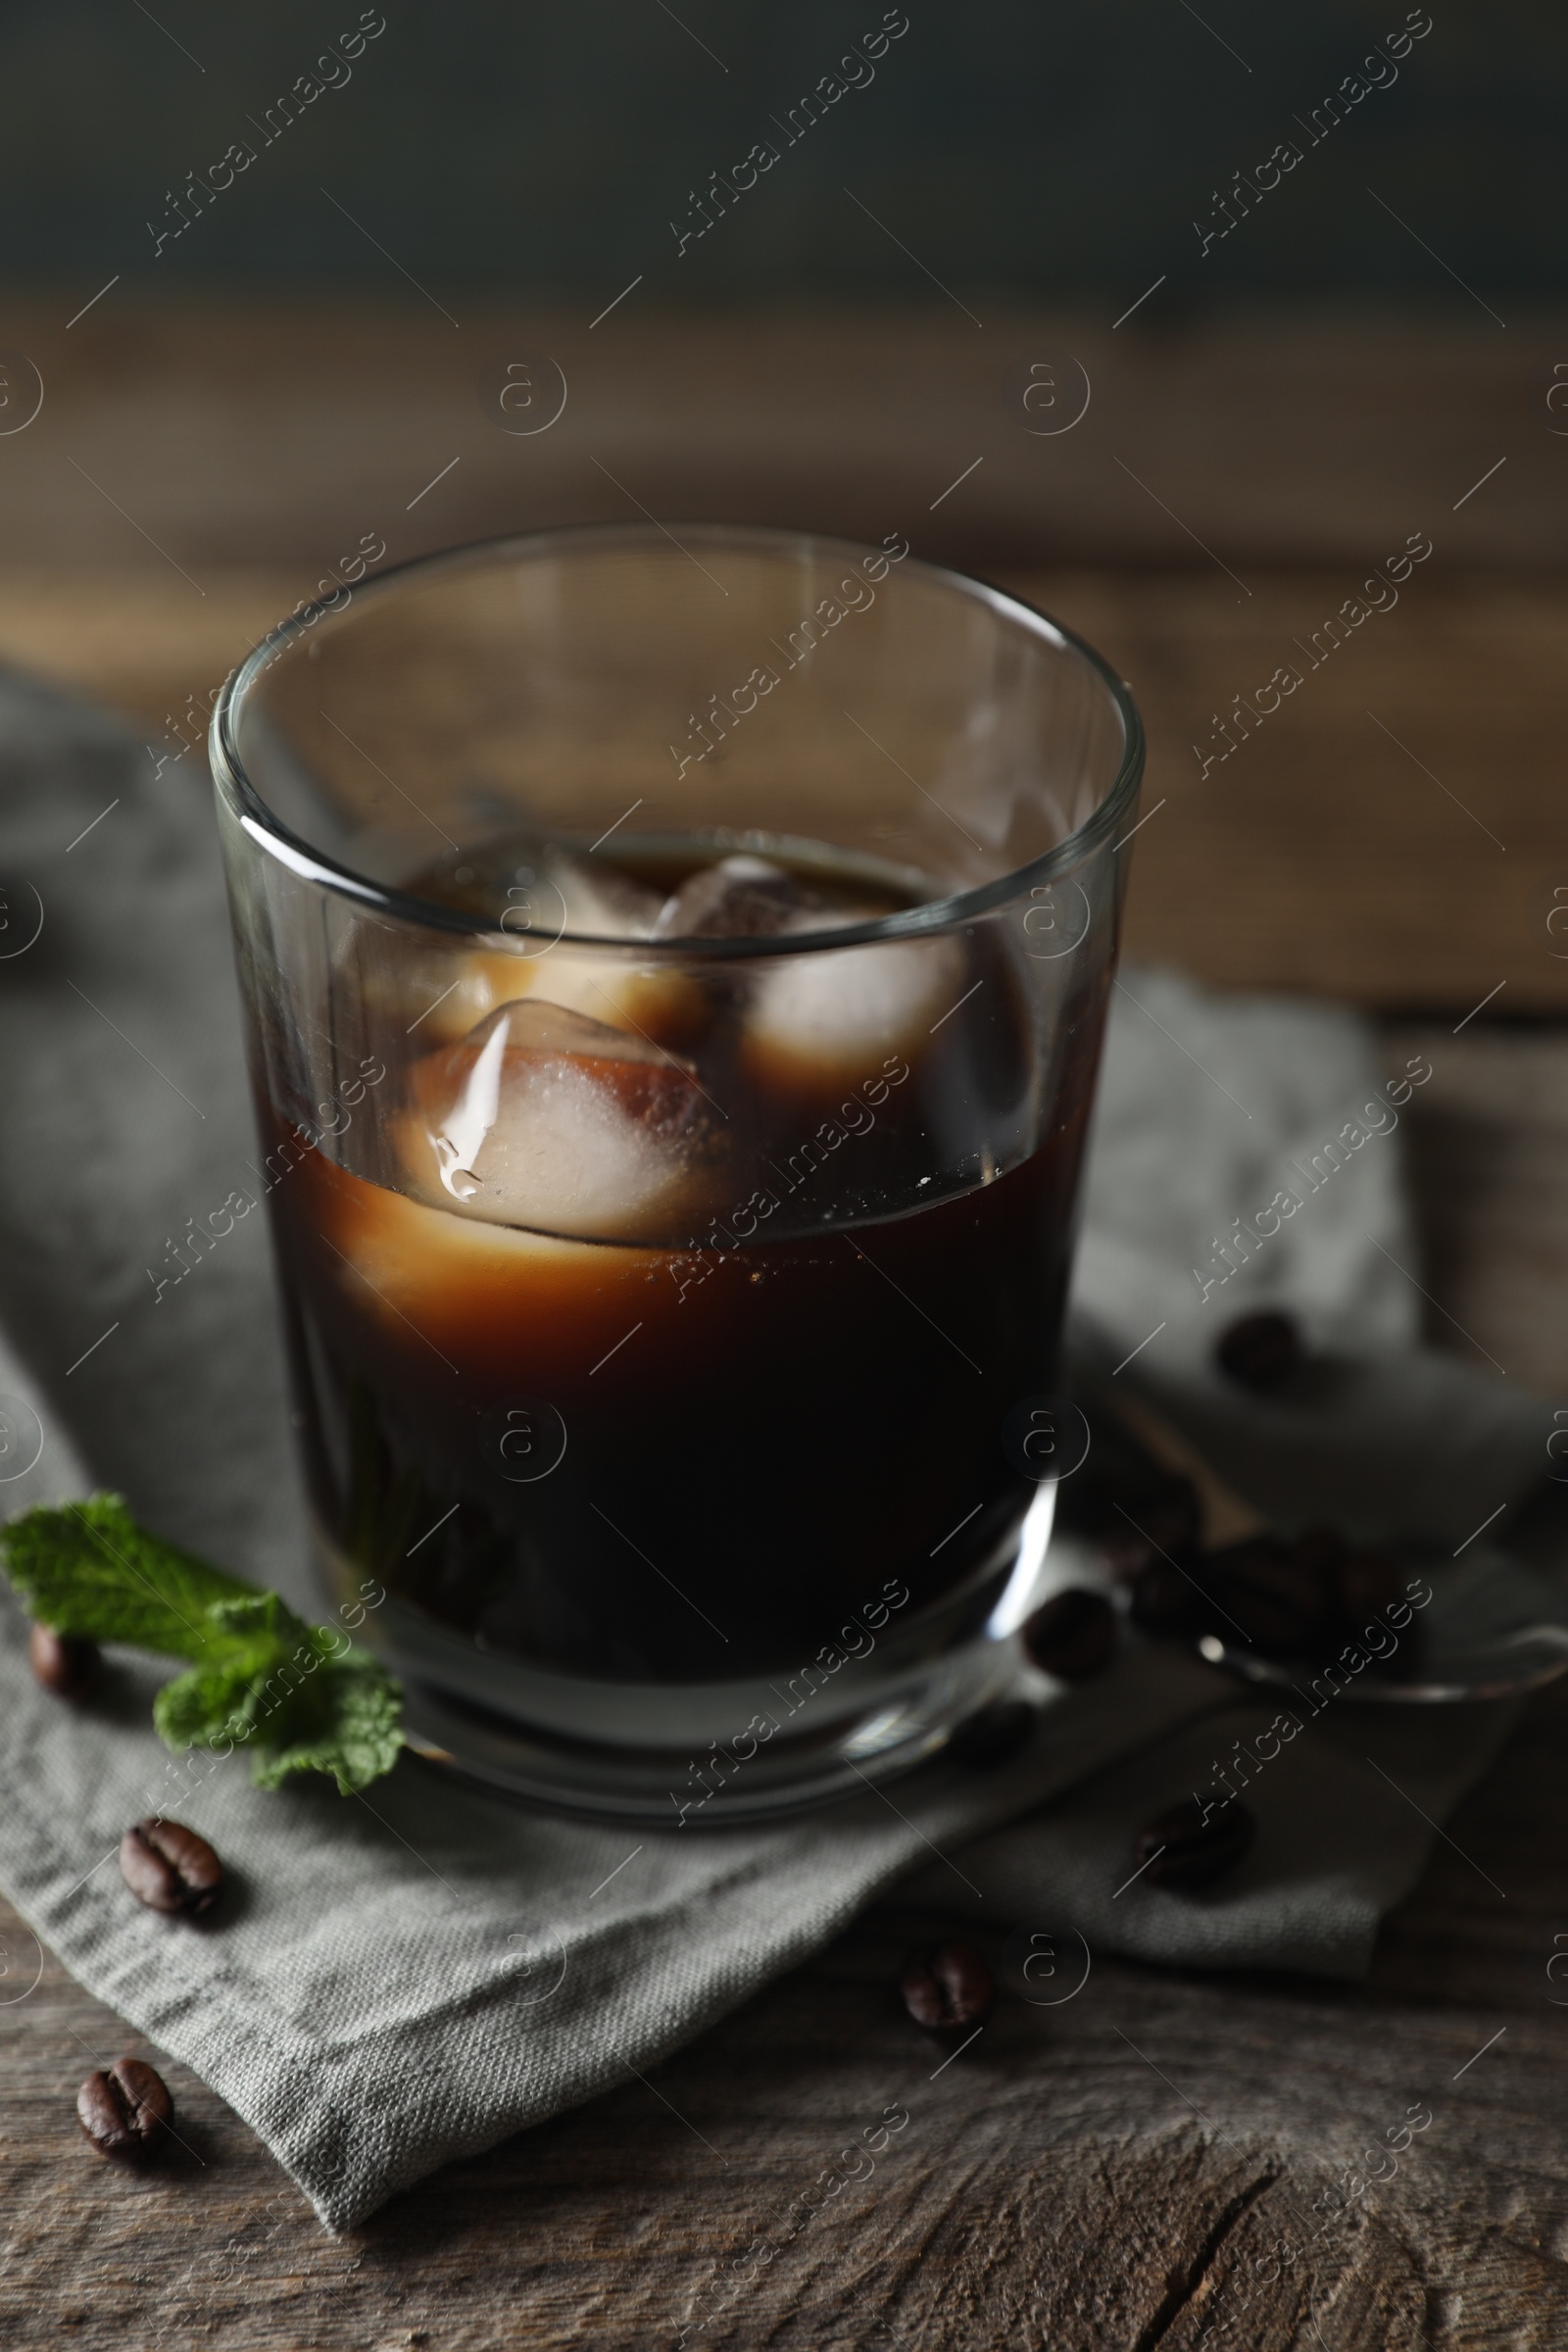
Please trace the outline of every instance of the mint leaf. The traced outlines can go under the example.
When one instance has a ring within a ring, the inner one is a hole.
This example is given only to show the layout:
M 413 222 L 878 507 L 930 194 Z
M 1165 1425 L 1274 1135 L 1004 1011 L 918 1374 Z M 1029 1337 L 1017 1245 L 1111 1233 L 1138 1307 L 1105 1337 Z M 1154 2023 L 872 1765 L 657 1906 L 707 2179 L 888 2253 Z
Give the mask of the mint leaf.
M 208 1611 L 209 1623 L 220 1637 L 264 1647 L 280 1644 L 291 1649 L 309 1639 L 311 1630 L 275 1592 L 258 1593 L 242 1587 L 239 1597 L 214 1600 Z
M 301 1688 L 276 1718 L 260 1725 L 252 1762 L 253 1777 L 259 1787 L 275 1788 L 292 1772 L 314 1770 L 334 1776 L 341 1794 L 356 1793 L 392 1768 L 403 1740 L 398 1688 L 373 1659 L 361 1654 L 333 1662 Z
M 164 1686 L 153 1702 L 154 1725 L 168 1745 L 178 1752 L 190 1746 L 220 1744 L 230 1718 L 239 1716 L 255 1684 L 256 1661 L 239 1655 L 226 1665 L 196 1667 Z
M 371 1656 L 353 1649 L 344 1634 L 307 1624 L 274 1592 L 264 1592 L 141 1530 L 117 1495 L 99 1494 L 80 1504 L 35 1508 L 0 1530 L 0 1563 L 32 1616 L 58 1632 L 153 1650 L 190 1660 L 190 1670 L 164 1687 L 154 1702 L 154 1724 L 169 1746 L 247 1747 L 256 1785 L 273 1788 L 294 1772 L 317 1771 L 334 1778 L 341 1793 L 354 1793 L 392 1769 L 402 1742 L 400 1687 Z
M 0 1563 L 31 1615 L 57 1632 L 128 1644 L 192 1659 L 204 1656 L 212 1636 L 206 1613 L 214 1602 L 254 1597 L 253 1588 L 140 1530 L 118 1495 L 99 1493 L 80 1504 L 35 1507 L 0 1530 Z

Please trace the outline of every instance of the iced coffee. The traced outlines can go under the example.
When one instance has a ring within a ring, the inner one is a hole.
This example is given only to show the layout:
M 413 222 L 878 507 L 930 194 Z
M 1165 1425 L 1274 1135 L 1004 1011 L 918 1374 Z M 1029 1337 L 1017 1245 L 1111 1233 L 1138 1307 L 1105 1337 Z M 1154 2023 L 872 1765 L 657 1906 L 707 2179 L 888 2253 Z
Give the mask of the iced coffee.
M 347 1167 L 294 1136 L 297 1165 L 272 1192 L 316 1512 L 342 1560 L 486 1650 L 571 1675 L 678 1683 L 786 1673 L 829 1641 L 860 1595 L 899 1587 L 911 1613 L 948 1599 L 983 1619 L 1025 1491 L 998 1437 L 1008 1404 L 1050 1385 L 1090 1067 L 1061 1089 L 1049 1136 L 1035 1138 L 1040 1054 L 1016 950 L 1002 926 L 833 947 L 899 912 L 899 894 L 839 870 L 831 852 L 716 855 L 688 844 L 590 860 L 548 842 L 517 840 L 427 869 L 416 893 L 495 925 L 494 940 L 425 1010 L 417 960 L 387 990 L 367 984 L 369 1048 L 391 1074 L 377 1107 L 375 1152 Z M 762 951 L 701 972 L 679 958 L 679 943 L 742 938 Z M 648 960 L 580 944 L 592 924 L 649 945 Z
M 901 532 L 868 549 L 784 531 L 633 524 L 500 540 L 390 571 L 284 623 L 231 680 L 214 717 L 213 761 L 315 1541 L 327 1593 L 384 1592 L 361 1631 L 403 1680 L 415 1743 L 513 1792 L 683 1826 L 816 1800 L 915 1763 L 1009 1680 L 1051 1528 L 1051 1483 L 1012 1439 L 1052 1391 L 1083 1153 L 1143 748 L 1132 702 L 1099 658 L 1053 621 L 994 590 L 919 563 Z

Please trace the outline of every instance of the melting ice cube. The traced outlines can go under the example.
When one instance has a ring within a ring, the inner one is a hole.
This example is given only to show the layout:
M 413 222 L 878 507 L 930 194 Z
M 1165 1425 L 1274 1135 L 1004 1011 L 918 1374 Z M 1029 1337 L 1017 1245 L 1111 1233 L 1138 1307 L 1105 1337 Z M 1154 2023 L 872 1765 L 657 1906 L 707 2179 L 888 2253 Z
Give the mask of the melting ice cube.
M 934 1029 L 962 997 L 967 963 L 962 944 L 953 937 L 810 951 L 779 961 L 758 974 L 745 1024 L 743 1059 L 759 1077 L 794 1087 L 835 1086 L 875 1074 L 884 1058 L 897 1055 L 912 1062 L 926 1048 Z
M 579 1012 L 592 1021 L 627 1035 L 640 1036 L 655 1047 L 682 1050 L 695 1044 L 712 1019 L 712 1003 L 695 980 L 676 966 L 635 962 L 629 957 L 562 944 L 544 956 L 514 956 L 502 952 L 476 952 L 463 956 L 456 988 L 432 1006 L 417 1030 L 420 1037 L 454 1041 L 465 1037 L 485 1014 L 508 1004 L 533 1001 Z
M 652 937 L 663 899 L 657 889 L 548 837 L 521 837 L 468 854 L 444 868 L 437 891 L 446 902 L 494 920 L 498 928 L 516 941 L 520 952 L 547 953 L 564 932 L 582 936 L 624 939 Z
M 457 1042 L 501 1004 L 536 996 L 677 1051 L 697 1041 L 712 1015 L 705 994 L 679 969 L 574 945 L 572 936 L 651 940 L 663 901 L 661 892 L 544 841 L 443 869 L 435 896 L 491 918 L 509 942 L 508 948 L 461 951 L 426 959 L 411 994 L 411 1013 L 424 1042 Z
M 817 926 L 800 919 L 808 913 L 825 927 L 835 918 L 827 912 L 827 903 L 783 866 L 754 856 L 738 855 L 723 858 L 689 875 L 663 904 L 654 927 L 660 938 L 711 938 L 769 935 Z M 837 916 L 840 921 L 858 919 L 854 914 Z
M 690 1067 L 647 1042 L 564 1006 L 533 998 L 497 1007 L 461 1042 L 424 1057 L 413 1075 L 416 1109 L 404 1122 L 404 1151 L 420 1192 L 471 1216 L 547 1233 L 627 1242 L 679 1236 L 706 1197 L 713 1151 L 705 1099 Z

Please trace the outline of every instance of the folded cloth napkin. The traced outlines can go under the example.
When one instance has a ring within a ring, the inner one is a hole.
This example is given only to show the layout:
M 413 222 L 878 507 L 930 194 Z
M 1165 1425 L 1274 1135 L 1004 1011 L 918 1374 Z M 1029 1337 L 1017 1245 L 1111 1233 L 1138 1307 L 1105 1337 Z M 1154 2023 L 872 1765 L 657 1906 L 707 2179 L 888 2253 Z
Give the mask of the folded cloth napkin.
M 360 1800 L 316 1784 L 258 1793 L 238 1758 L 170 1757 L 149 1729 L 157 1668 L 127 1653 L 101 1705 L 68 1710 L 31 1684 L 18 1611 L 0 1602 L 0 1884 L 80 1981 L 215 2087 L 257 2131 L 332 2229 L 350 2227 L 421 2175 L 647 2068 L 809 1951 L 892 1884 L 970 1913 L 999 1938 L 1033 1919 L 1150 1961 L 1361 1971 L 1381 1915 L 1415 1883 L 1433 1831 L 1505 1736 L 1510 1709 L 1328 1709 L 1250 1788 L 1261 1834 L 1246 1862 L 1200 1899 L 1128 1879 L 1132 1832 L 1151 1811 L 1203 1783 L 1237 1739 L 1254 1748 L 1275 1708 L 1192 1656 L 1133 1649 L 1100 1682 L 1045 1703 L 1029 1748 L 991 1776 L 941 1764 L 796 1822 L 664 1833 L 578 1825 L 470 1791 L 410 1756 Z M 244 1218 L 176 1284 L 169 1246 L 254 1183 L 224 902 L 205 781 L 193 760 L 164 767 L 107 717 L 38 685 L 0 678 L 0 1510 L 113 1485 L 150 1527 L 310 1607 L 309 1570 L 261 1216 Z M 1127 974 L 1112 1016 L 1074 1310 L 1083 1361 L 1150 1396 L 1268 1510 L 1457 1542 L 1500 1503 L 1518 1502 L 1544 1469 L 1550 1408 L 1413 1345 L 1417 1302 L 1390 1096 L 1365 1029 L 1342 1012 L 1206 996 L 1173 976 Z M 1286 1408 L 1239 1405 L 1204 1369 L 1209 1340 L 1241 1299 L 1296 1305 L 1339 1368 L 1322 1396 Z M 212 1931 L 145 1912 L 126 1896 L 113 1859 L 125 1823 L 154 1809 L 189 1823 L 220 1848 L 239 1893 Z

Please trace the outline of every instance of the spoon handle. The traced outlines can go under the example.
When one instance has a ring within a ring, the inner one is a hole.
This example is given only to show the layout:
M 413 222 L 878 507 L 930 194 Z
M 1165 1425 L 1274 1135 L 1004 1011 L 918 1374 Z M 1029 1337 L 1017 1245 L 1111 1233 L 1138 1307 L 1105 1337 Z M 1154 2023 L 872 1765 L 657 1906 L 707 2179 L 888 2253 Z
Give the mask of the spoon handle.
M 1216 1549 L 1266 1532 L 1269 1524 L 1262 1515 L 1236 1495 L 1182 1434 L 1143 1398 L 1128 1393 L 1106 1394 L 1105 1383 L 1097 1386 L 1096 1396 L 1165 1469 L 1191 1480 L 1199 1494 L 1201 1516 L 1201 1539 L 1204 1549 Z

